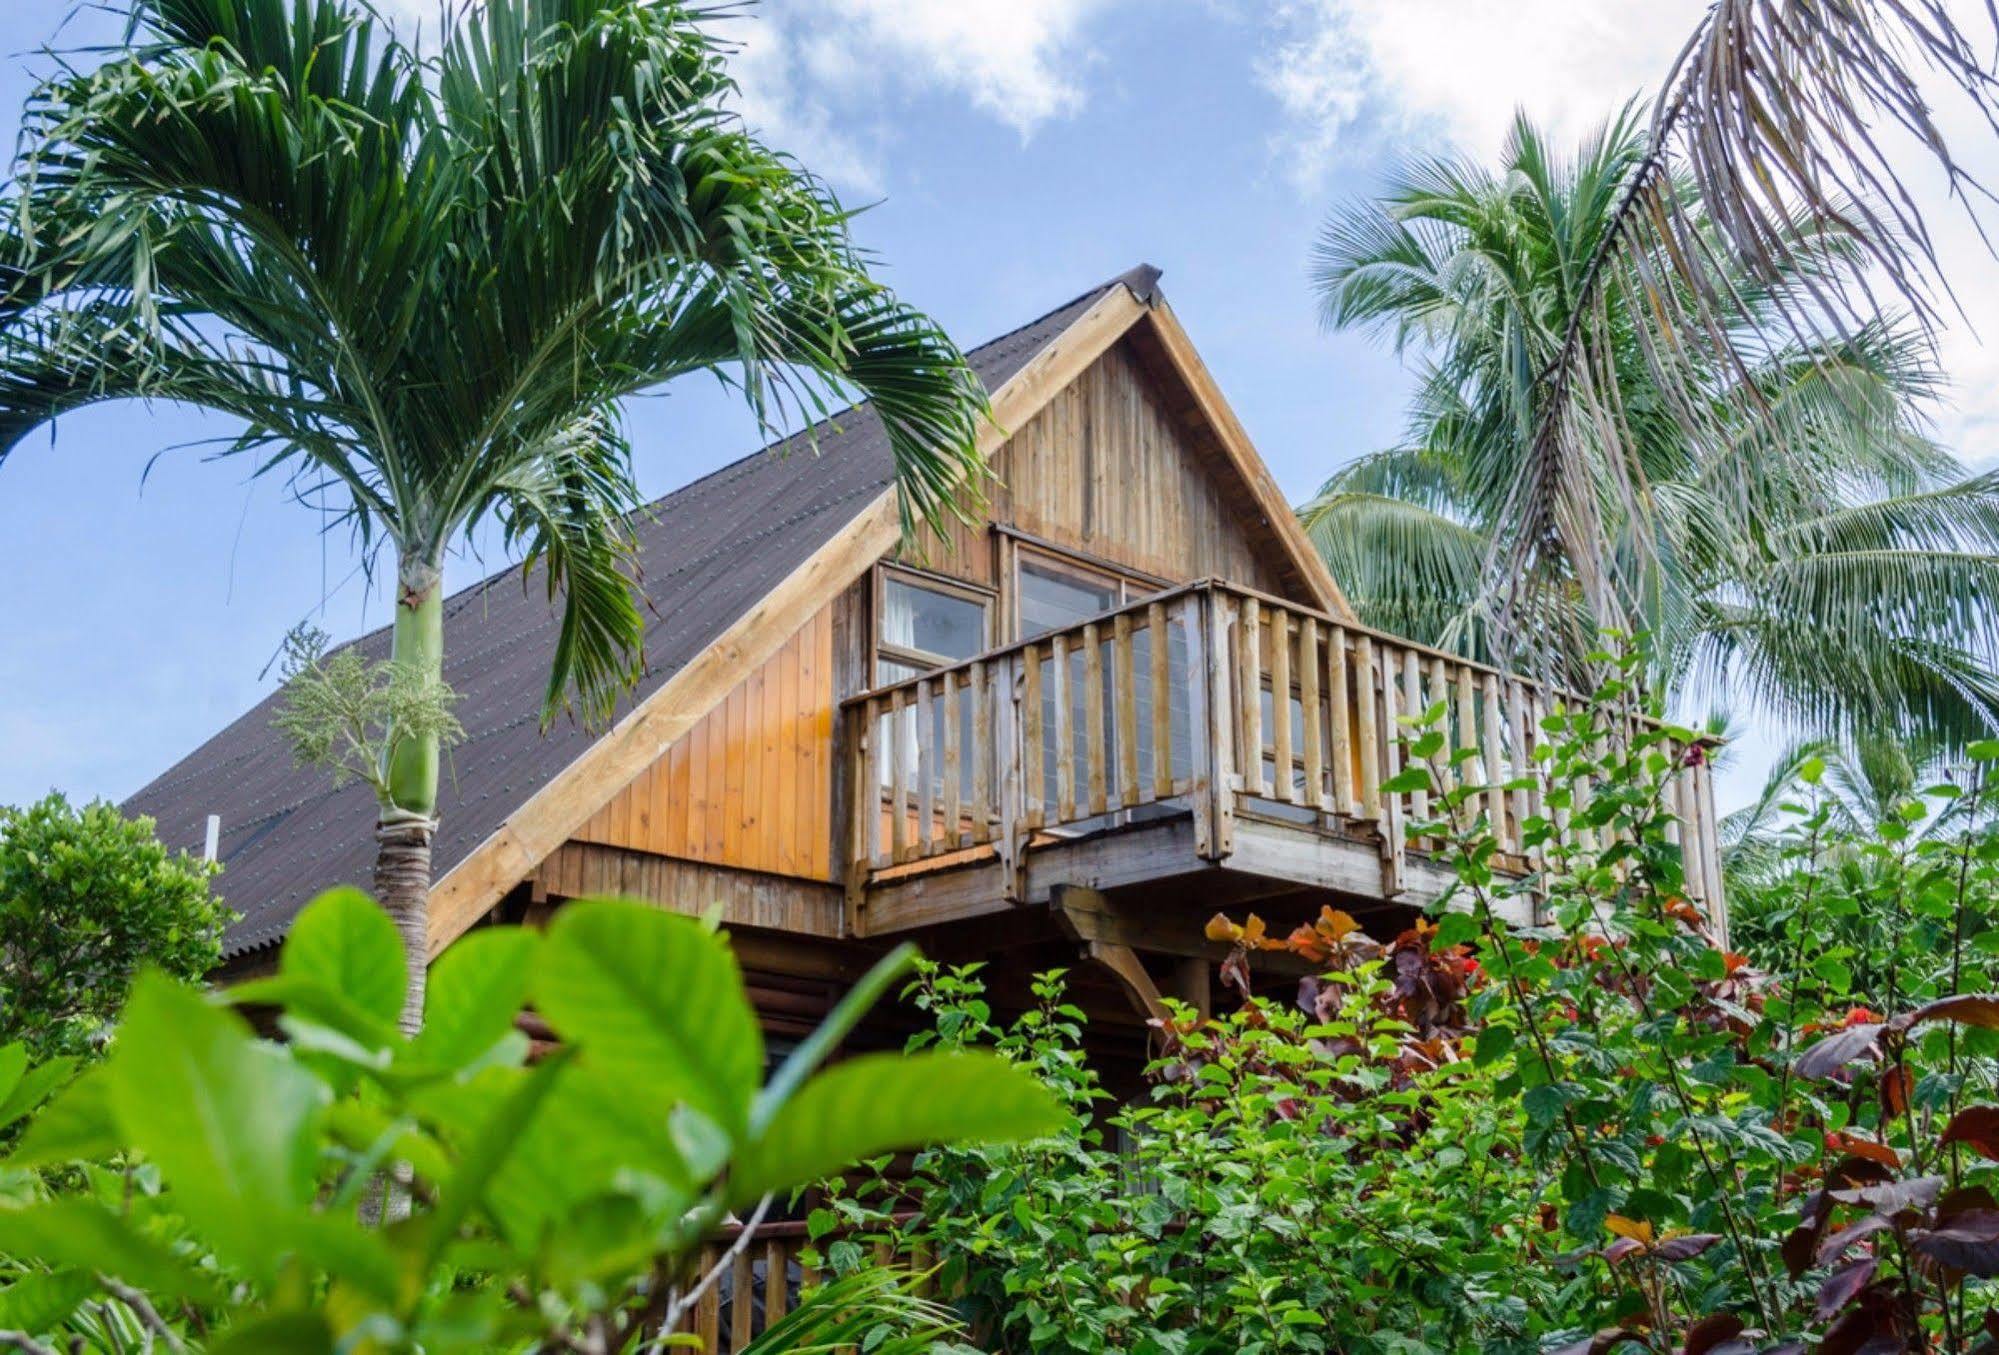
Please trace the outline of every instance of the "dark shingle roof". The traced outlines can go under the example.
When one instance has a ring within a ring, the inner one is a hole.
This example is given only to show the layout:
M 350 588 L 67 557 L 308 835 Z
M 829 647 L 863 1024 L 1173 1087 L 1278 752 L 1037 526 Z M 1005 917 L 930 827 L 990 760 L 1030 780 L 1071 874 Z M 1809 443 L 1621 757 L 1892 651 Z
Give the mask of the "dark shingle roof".
M 893 465 L 885 431 L 864 404 L 819 425 L 815 457 L 805 433 L 786 439 L 686 486 L 651 505 L 638 525 L 641 573 L 651 611 L 646 647 L 649 670 L 620 708 L 621 715 L 682 667 L 892 483 Z M 335 790 L 324 770 L 297 767 L 271 722 L 279 697 L 274 693 L 126 801 L 126 812 L 152 815 L 167 844 L 198 849 L 208 814 L 221 816 L 219 892 L 242 916 L 225 938 L 225 954 L 234 957 L 278 942 L 304 901 L 328 886 L 369 882 L 374 852 L 372 792 L 357 783 Z M 458 715 L 467 735 L 448 757 L 433 864 L 439 878 L 500 826 L 511 812 L 587 748 L 596 735 L 565 719 L 542 734 L 538 720 L 558 624 L 537 579 L 526 586 L 512 568 L 452 595 L 445 604 L 445 678 L 459 695 Z M 1123 284 L 1148 301 L 1158 272 L 1140 267 L 971 352 L 968 359 L 989 390 L 996 389 L 1111 287 Z M 387 656 L 386 627 L 355 642 L 370 657 Z

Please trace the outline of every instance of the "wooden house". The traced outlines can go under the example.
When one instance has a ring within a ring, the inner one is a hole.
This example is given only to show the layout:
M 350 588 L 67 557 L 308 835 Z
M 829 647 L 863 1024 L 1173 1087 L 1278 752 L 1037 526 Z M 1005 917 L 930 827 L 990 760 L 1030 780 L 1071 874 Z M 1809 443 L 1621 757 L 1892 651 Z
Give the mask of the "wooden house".
M 909 936 L 943 959 L 983 959 L 1002 1006 L 1036 969 L 1066 965 L 1108 1060 L 1134 1067 L 1162 993 L 1208 1005 L 1215 952 L 1201 928 L 1214 911 L 1254 909 L 1279 924 L 1333 902 L 1372 927 L 1398 928 L 1447 881 L 1405 826 L 1425 813 L 1424 795 L 1384 792 L 1400 763 L 1397 715 L 1441 702 L 1495 783 L 1522 763 L 1548 699 L 1533 683 L 1360 627 L 1160 292 L 1156 269 L 1138 267 L 969 354 L 994 403 L 983 443 L 995 475 L 977 519 L 911 544 L 899 539 L 887 438 L 865 407 L 773 446 L 654 503 L 637 526 L 650 620 L 647 673 L 606 732 L 536 721 L 556 625 L 545 598 L 508 571 L 447 602 L 447 673 L 467 735 L 446 768 L 431 915 L 432 955 L 483 922 L 540 918 L 569 898 L 613 893 L 699 914 L 719 905 L 773 1036 L 807 1030 L 878 948 Z M 274 698 L 260 704 L 132 798 L 170 841 L 199 846 L 209 814 L 221 817 L 219 890 L 242 915 L 226 941 L 232 968 L 265 964 L 299 907 L 322 887 L 369 879 L 374 808 L 369 791 L 296 766 L 271 722 Z M 1705 766 L 1682 772 L 1678 815 L 1694 894 L 1720 909 L 1714 814 Z M 1493 792 L 1492 809 L 1510 837 L 1536 807 L 1525 792 Z M 386 631 L 356 642 L 381 655 Z

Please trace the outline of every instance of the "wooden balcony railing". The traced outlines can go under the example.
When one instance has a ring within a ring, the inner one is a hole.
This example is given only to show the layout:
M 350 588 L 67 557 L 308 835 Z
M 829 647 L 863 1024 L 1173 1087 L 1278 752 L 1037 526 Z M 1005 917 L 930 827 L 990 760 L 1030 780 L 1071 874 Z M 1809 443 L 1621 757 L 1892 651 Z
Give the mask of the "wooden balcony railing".
M 1407 757 L 1400 717 L 1444 705 L 1447 747 L 1478 750 L 1458 771 L 1477 780 L 1504 851 L 1530 870 L 1522 824 L 1546 810 L 1541 790 L 1508 786 L 1529 776 L 1544 714 L 1574 695 L 1237 586 L 1208 580 L 1170 590 L 1119 610 L 855 697 L 844 704 L 853 779 L 850 866 L 856 891 L 883 877 L 991 854 L 1015 871 L 1023 853 L 1038 845 L 1159 813 L 1161 804 L 1192 812 L 1198 853 L 1215 860 L 1229 855 L 1233 815 L 1250 811 L 1373 829 L 1382 848 L 1386 893 L 1395 894 L 1406 852 L 1424 848 L 1407 826 L 1430 816 L 1428 790 L 1387 791 Z M 1689 893 L 1720 922 L 1721 879 L 1711 785 L 1705 758 L 1694 758 L 1674 774 L 1672 830 L 1685 850 Z M 1563 835 L 1592 788 L 1578 783 L 1573 805 L 1551 811 Z
M 811 1242 L 805 1221 L 764 1221 L 745 1242 L 743 1224 L 729 1224 L 701 1249 L 692 1273 L 699 1278 L 724 1265 L 718 1280 L 699 1295 L 680 1323 L 680 1331 L 700 1337 L 703 1351 L 716 1355 L 743 1350 L 795 1307 L 801 1296 L 827 1279 L 810 1258 L 824 1255 L 832 1242 L 849 1235 L 844 1231 Z M 873 1260 L 878 1264 L 897 1264 L 922 1277 L 915 1292 L 934 1296 L 931 1256 L 924 1250 L 892 1255 L 885 1244 L 874 1244 Z

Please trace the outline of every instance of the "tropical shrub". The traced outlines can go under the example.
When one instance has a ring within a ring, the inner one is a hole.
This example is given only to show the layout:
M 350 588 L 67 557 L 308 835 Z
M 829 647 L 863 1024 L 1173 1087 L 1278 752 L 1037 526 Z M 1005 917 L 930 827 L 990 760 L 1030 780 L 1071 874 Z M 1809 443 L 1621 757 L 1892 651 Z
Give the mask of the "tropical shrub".
M 1408 768 L 1388 786 L 1429 788 L 1435 817 L 1408 830 L 1457 880 L 1436 914 L 1382 945 L 1335 912 L 1279 937 L 1256 918 L 1214 921 L 1244 1002 L 1212 1023 L 1160 1022 L 1149 1097 L 1113 1111 L 1078 1052 L 1080 1015 L 1047 979 L 1036 1010 L 996 1022 L 971 972 L 929 973 L 914 991 L 944 1044 L 986 1043 L 1043 1073 L 1080 1114 L 1073 1134 L 1027 1146 L 929 1150 L 903 1181 L 884 1163 L 848 1183 L 817 1223 L 871 1222 L 907 1245 L 934 1248 L 969 1317 L 1006 1349 L 1163 1351 L 1637 1349 L 1693 1355 L 1971 1349 L 1999 1327 L 1999 1103 L 1999 928 L 1999 845 L 1989 773 L 1999 742 L 1970 745 L 1970 772 L 1897 802 L 1890 817 L 1864 829 L 1835 809 L 1809 764 L 1777 842 L 1782 865 L 1732 900 L 1756 940 L 1754 957 L 1720 944 L 1715 924 L 1688 897 L 1667 791 L 1682 762 L 1707 755 L 1695 732 L 1645 719 L 1632 684 L 1643 659 L 1598 655 L 1612 674 L 1587 703 L 1543 719 L 1530 773 L 1502 788 L 1525 797 L 1524 858 L 1502 856 L 1476 758 L 1453 750 L 1444 706 L 1406 721 Z M 1246 968 L 1276 949 L 1314 962 L 1294 1010 L 1250 995 Z
M 912 958 L 906 949 L 886 958 L 768 1078 L 762 1037 L 727 942 L 696 921 L 633 904 L 583 901 L 563 909 L 545 934 L 498 927 L 471 933 L 434 965 L 422 1035 L 399 1034 L 405 968 L 394 925 L 364 894 L 339 890 L 315 901 L 294 924 L 277 973 L 213 997 L 153 971 L 139 977 L 106 1058 L 56 1092 L 19 1138 L 0 1232 L 17 1274 L 0 1295 L 0 1324 L 42 1344 L 120 1352 L 156 1335 L 170 1347 L 222 1351 L 632 1351 L 648 1346 L 689 1295 L 688 1258 L 723 1217 L 868 1154 L 947 1139 L 1033 1135 L 1060 1127 L 1060 1107 L 1028 1074 L 975 1051 L 858 1057 L 821 1068 L 847 1031 Z M 808 1345 L 826 1322 L 869 1349 L 947 1332 L 947 1314 L 879 1275 L 854 1282 L 792 1324 L 789 1338 Z M 536 1060 L 515 1019 L 530 1001 L 561 1043 Z M 0 1118 L 48 1093 L 46 1073 L 0 1087 Z M 238 1007 L 270 1007 L 287 1042 L 260 1040 Z M 855 1329 L 853 1306 L 887 1303 L 895 1320 L 882 1330 Z M 57 1192 L 32 1172 L 57 1167 L 82 1174 L 82 1189 Z M 385 1180 L 392 1200 L 379 1227 L 366 1218 Z
M 60 792 L 21 808 L 0 807 L 0 1044 L 19 1042 L 35 1060 L 89 1053 L 124 1000 L 134 974 L 145 965 L 186 979 L 201 976 L 220 960 L 220 937 L 231 915 L 209 891 L 215 866 L 161 845 L 148 818 L 129 819 L 104 800 L 74 808 Z

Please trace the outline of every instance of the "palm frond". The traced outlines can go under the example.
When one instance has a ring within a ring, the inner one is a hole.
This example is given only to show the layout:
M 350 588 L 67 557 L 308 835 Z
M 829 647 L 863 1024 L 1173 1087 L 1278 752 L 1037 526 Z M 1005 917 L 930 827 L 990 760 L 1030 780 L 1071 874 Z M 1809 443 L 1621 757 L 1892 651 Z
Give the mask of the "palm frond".
M 1517 575 L 1544 538 L 1558 538 L 1602 617 L 1621 622 L 1649 558 L 1616 565 L 1602 550 L 1607 539 L 1593 494 L 1606 458 L 1627 511 L 1646 512 L 1646 485 L 1629 437 L 1632 380 L 1607 360 L 1621 331 L 1641 337 L 1647 382 L 1691 445 L 1717 449 L 1768 409 L 1753 374 L 1757 355 L 1788 336 L 1814 343 L 1853 335 L 1887 319 L 1886 297 L 1908 309 L 1921 329 L 1935 325 L 1944 291 L 1928 226 L 1883 135 L 1894 128 L 1936 156 L 1955 194 L 1967 201 L 1983 193 L 1949 149 L 1925 80 L 1953 88 L 1992 131 L 1999 131 L 1999 90 L 1972 41 L 1941 2 L 1804 4 L 1796 0 L 1717 0 L 1667 75 L 1642 160 L 1626 181 L 1607 228 L 1586 256 L 1565 333 L 1537 379 L 1540 413 L 1512 507 L 1525 527 L 1506 565 Z

